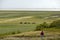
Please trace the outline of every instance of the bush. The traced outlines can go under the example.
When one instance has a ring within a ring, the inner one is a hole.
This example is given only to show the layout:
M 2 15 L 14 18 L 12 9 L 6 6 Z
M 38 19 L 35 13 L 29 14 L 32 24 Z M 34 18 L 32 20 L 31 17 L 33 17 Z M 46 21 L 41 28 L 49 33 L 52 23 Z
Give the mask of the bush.
M 45 22 L 44 22 L 40 25 L 42 26 L 40 27 L 47 28 L 50 26 Z
M 24 22 L 24 24 L 27 24 L 27 22 Z
M 43 24 L 37 25 L 35 30 L 38 31 L 43 29 L 44 28 L 60 28 L 60 20 L 55 20 L 57 21 L 53 21 L 49 26 L 46 22 L 41 23 Z
M 20 22 L 20 24 L 23 24 L 23 22 Z
M 49 28 L 49 25 L 45 22 L 43 22 L 43 23 L 37 26 L 35 30 L 38 31 L 43 29 L 44 28 Z
M 53 21 L 50 25 L 50 28 L 55 27 L 56 27 L 60 28 L 60 20 L 55 20 L 57 21 Z
M 40 25 L 38 25 L 35 30 L 36 31 L 37 31 L 41 30 Z
M 17 34 L 14 32 L 12 32 L 12 34 Z

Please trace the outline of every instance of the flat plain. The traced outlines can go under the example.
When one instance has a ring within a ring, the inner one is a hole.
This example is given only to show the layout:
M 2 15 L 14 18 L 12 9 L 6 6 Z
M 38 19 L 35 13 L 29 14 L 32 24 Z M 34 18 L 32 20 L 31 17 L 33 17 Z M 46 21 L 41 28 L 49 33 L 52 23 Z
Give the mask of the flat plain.
M 30 33 L 33 33 L 31 35 L 34 33 L 36 35 L 34 32 L 36 31 L 34 31 L 37 25 L 43 23 L 43 22 L 47 22 L 48 24 L 51 23 L 52 21 L 54 21 L 54 20 L 59 20 L 60 19 L 60 11 L 12 11 L 10 10 L 10 11 L 2 11 L 0 10 L 0 36 L 2 36 L 5 35 L 7 33 L 11 35 L 10 33 L 12 32 L 15 32 L 17 34 L 17 31 L 21 32 L 22 34 L 26 32 L 26 34 L 30 35 Z M 58 34 L 60 33 L 60 30 L 59 29 L 53 29 L 52 27 L 51 29 L 44 29 L 44 31 L 47 31 L 47 33 L 50 33 L 52 31 L 52 33 L 54 33 L 54 31 Z M 33 32 L 30 32 L 30 31 L 33 31 Z M 30 32 L 30 33 L 27 33 L 27 32 Z M 37 32 L 39 34 L 39 32 Z M 19 34 L 20 34 L 20 33 Z

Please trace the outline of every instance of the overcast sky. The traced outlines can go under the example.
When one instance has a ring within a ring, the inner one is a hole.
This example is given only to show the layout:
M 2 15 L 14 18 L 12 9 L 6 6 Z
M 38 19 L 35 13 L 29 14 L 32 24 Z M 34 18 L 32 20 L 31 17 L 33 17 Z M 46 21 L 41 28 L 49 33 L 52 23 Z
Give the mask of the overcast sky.
M 13 8 L 60 8 L 60 0 L 0 0 L 0 8 L 4 8 L 8 9 Z

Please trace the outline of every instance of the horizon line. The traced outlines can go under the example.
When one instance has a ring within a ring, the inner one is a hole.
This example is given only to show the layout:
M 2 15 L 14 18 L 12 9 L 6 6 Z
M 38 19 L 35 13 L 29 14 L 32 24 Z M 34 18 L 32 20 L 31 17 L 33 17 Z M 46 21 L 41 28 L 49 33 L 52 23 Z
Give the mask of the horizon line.
M 0 8 L 0 10 L 15 10 L 26 11 L 60 11 L 60 8 L 7 8 L 9 9 L 4 8 Z

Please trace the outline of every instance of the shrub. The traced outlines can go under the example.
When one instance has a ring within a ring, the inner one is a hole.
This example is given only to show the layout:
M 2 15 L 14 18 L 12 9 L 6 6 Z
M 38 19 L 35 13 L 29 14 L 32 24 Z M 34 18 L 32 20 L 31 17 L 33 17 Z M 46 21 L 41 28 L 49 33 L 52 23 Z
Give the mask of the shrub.
M 56 27 L 60 28 L 60 20 L 55 20 L 57 21 L 53 21 L 50 25 L 50 28 L 55 27 Z
M 23 24 L 23 22 L 20 22 L 20 24 Z
M 36 31 L 37 31 L 41 30 L 40 25 L 38 25 L 35 30 Z
M 27 24 L 27 22 L 24 22 L 24 24 Z
M 12 34 L 15 34 L 15 32 L 12 32 Z
M 43 23 L 37 26 L 35 30 L 38 31 L 38 30 L 42 30 L 44 28 L 49 28 L 49 25 L 45 22 L 43 22 Z

